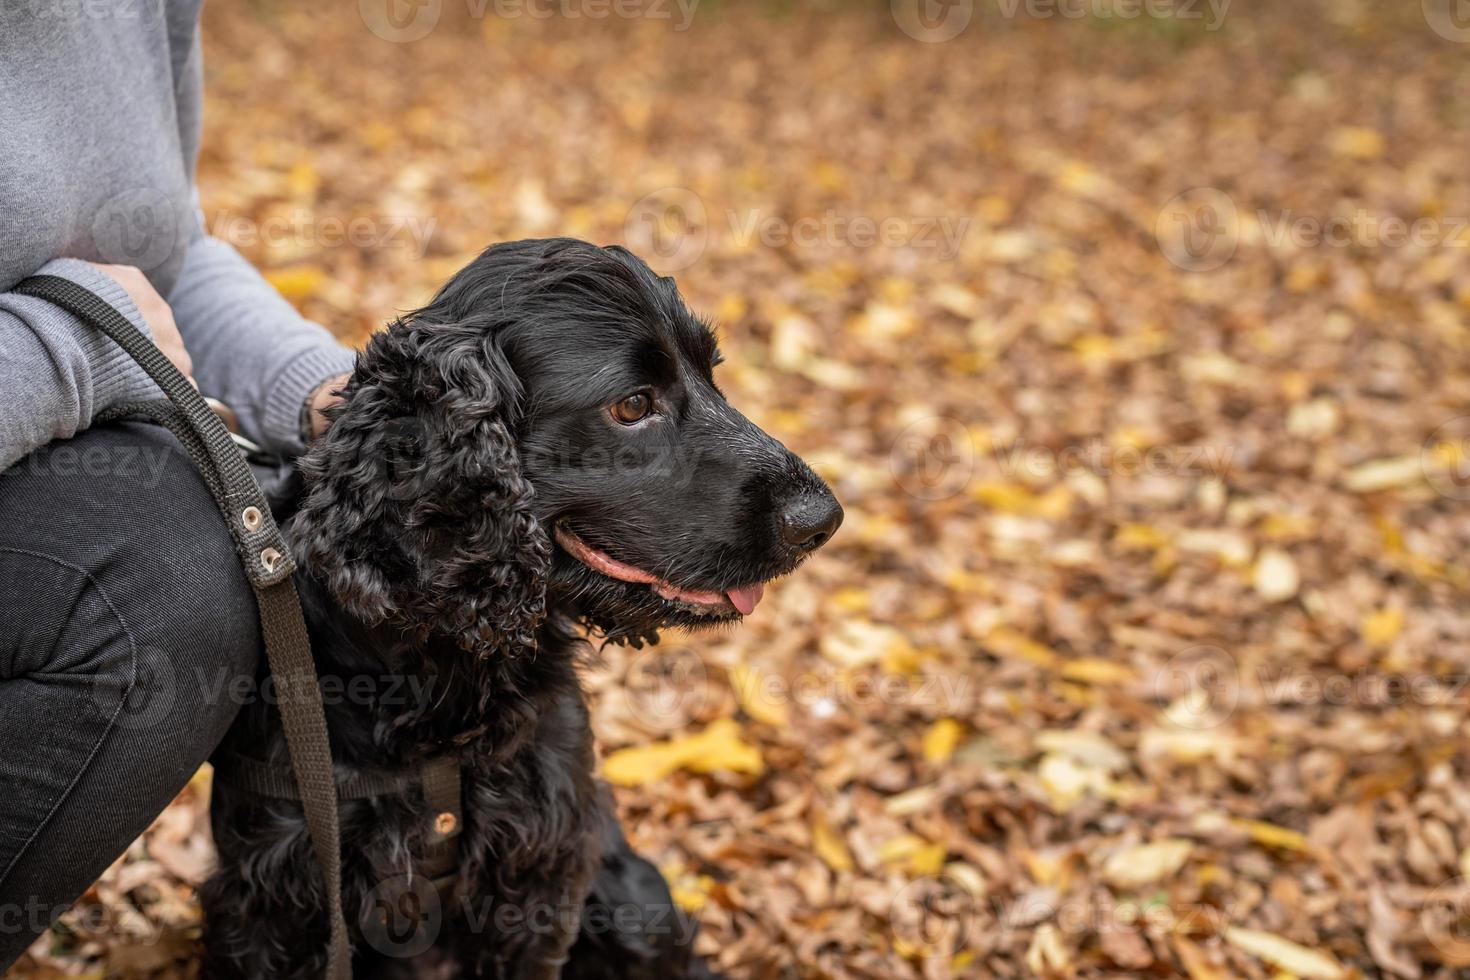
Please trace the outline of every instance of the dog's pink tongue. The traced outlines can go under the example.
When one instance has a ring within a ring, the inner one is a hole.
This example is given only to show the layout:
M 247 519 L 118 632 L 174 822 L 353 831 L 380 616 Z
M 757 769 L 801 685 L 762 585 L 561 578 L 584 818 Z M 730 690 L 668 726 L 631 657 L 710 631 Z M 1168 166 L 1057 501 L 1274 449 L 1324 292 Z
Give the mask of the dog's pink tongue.
M 763 585 L 758 583 L 752 585 L 730 589 L 727 594 L 732 603 L 741 615 L 749 615 L 756 607 L 763 596 Z

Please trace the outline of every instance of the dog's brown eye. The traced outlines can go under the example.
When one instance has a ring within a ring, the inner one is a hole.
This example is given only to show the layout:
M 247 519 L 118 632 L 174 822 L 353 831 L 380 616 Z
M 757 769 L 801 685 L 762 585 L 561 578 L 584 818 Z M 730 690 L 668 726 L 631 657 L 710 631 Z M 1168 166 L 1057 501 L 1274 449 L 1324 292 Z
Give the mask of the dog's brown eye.
M 651 412 L 653 405 L 652 399 L 648 394 L 640 392 L 624 399 L 613 405 L 611 411 L 615 419 L 625 425 L 636 423 L 644 418 Z

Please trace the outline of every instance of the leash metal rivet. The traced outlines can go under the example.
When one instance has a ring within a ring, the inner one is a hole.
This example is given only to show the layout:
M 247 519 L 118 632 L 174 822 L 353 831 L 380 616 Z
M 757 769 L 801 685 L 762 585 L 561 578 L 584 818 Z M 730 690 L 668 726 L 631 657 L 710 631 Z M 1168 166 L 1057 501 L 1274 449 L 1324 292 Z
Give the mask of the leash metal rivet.
M 269 573 L 273 573 L 279 566 L 282 559 L 281 553 L 273 548 L 265 548 L 260 554 L 260 559 L 262 567 Z
M 252 505 L 245 508 L 241 514 L 241 520 L 243 525 L 247 531 L 253 532 L 259 529 L 263 519 L 261 511 L 256 507 Z
M 442 835 L 446 835 L 451 833 L 456 829 L 458 822 L 457 817 L 451 812 L 445 811 L 437 815 L 435 822 L 435 828 L 438 833 Z

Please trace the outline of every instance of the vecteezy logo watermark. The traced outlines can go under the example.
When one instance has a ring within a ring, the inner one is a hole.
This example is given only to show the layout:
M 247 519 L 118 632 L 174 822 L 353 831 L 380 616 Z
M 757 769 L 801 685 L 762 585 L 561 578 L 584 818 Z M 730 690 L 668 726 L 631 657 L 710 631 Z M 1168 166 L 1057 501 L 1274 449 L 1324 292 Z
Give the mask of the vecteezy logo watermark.
M 1420 907 L 1419 924 L 1424 935 L 1436 949 L 1442 962 L 1459 967 L 1470 966 L 1470 881 L 1463 877 L 1457 877 L 1434 888 L 1424 899 Z
M 489 16 L 510 20 L 525 18 L 541 20 L 557 17 L 569 20 L 584 19 L 598 21 L 609 18 L 672 21 L 676 32 L 688 31 L 700 0 L 464 0 L 466 15 L 477 21 Z M 389 42 L 404 43 L 420 40 L 434 30 L 443 14 L 443 0 L 359 0 L 359 11 L 364 23 L 373 34 Z
M 177 678 L 172 658 L 161 649 L 145 644 L 129 646 L 125 664 L 117 653 L 111 666 L 94 673 L 91 678 L 90 699 L 95 710 L 117 728 L 132 731 L 147 731 L 162 723 L 168 716 L 178 699 Z
M 372 33 L 386 41 L 401 43 L 416 41 L 428 35 L 437 25 L 442 14 L 442 0 L 358 0 L 359 12 L 363 22 Z
M 1209 645 L 1196 645 L 1188 648 L 1173 656 L 1153 677 L 1153 698 L 1167 705 L 1168 718 L 1179 727 L 1198 730 L 1215 728 L 1227 721 L 1236 709 L 1240 698 L 1240 682 L 1239 667 L 1234 658 L 1222 648 Z
M 1457 500 L 1470 500 L 1470 415 L 1453 418 L 1437 428 L 1425 442 L 1421 452 L 1421 466 L 1427 482 L 1442 496 Z
M 611 697 L 621 700 L 628 714 L 653 730 L 672 731 L 683 728 L 699 717 L 709 698 L 708 673 L 705 663 L 696 651 L 688 647 L 659 645 L 643 649 L 629 662 L 624 682 L 613 689 Z
M 1445 40 L 1458 43 L 1470 43 L 1470 3 L 1465 0 L 1421 0 L 1422 12 L 1426 22 L 1433 32 Z
M 707 213 L 702 198 L 688 188 L 670 187 L 655 191 L 639 199 L 628 212 L 624 225 L 624 236 L 632 250 L 642 255 L 653 255 L 661 267 L 672 272 L 687 268 L 701 257 L 708 243 L 709 230 Z
M 895 480 L 905 492 L 921 500 L 934 501 L 946 499 L 960 492 L 969 481 L 973 471 L 975 459 L 974 443 L 966 426 L 955 418 L 935 416 L 918 420 L 905 427 L 895 441 L 889 455 L 890 470 Z
M 1158 213 L 1155 224 L 1155 239 L 1163 255 L 1175 266 L 1186 271 L 1201 272 L 1218 269 L 1233 257 L 1239 242 L 1239 217 L 1233 199 L 1223 191 L 1212 187 L 1197 187 L 1183 192 L 1170 199 Z
M 428 950 L 437 939 L 443 923 L 443 910 L 438 893 L 432 882 L 425 875 L 404 873 L 390 876 L 378 883 L 364 899 L 359 920 L 363 937 L 369 946 L 383 955 L 398 958 L 414 957 Z
M 892 17 L 901 30 L 911 38 L 926 43 L 938 43 L 950 40 L 962 33 L 969 24 L 974 14 L 974 0 L 891 0 L 890 6 Z
M 903 945 L 907 954 L 923 958 L 950 956 L 975 942 L 982 912 L 981 895 L 957 875 L 942 874 L 915 878 L 897 893 L 890 905 L 888 916 L 896 937 Z
M 136 267 L 146 272 L 163 265 L 186 239 L 185 234 L 186 223 L 192 217 L 175 206 L 173 200 L 159 189 L 151 187 L 135 187 L 112 196 L 98 208 L 93 218 L 91 230 L 96 253 L 105 262 Z

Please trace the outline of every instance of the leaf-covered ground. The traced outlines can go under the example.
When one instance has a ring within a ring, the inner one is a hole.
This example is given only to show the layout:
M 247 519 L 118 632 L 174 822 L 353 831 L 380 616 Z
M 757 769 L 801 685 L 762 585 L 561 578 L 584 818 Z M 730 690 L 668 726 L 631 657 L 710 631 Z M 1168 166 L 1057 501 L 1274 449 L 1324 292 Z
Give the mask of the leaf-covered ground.
M 391 43 L 368 30 L 358 6 L 214 1 L 207 14 L 208 112 L 201 181 L 206 216 L 307 311 L 353 342 L 427 293 L 487 242 L 560 233 L 632 245 L 721 323 L 728 394 L 827 475 L 848 510 L 842 533 L 738 630 L 608 656 L 588 678 L 604 760 L 630 830 L 703 922 L 702 945 L 734 977 L 1451 977 L 1470 967 L 1469 484 L 1464 479 L 1470 397 L 1470 49 L 1440 4 L 1236 3 L 1224 17 L 1113 16 L 1129 4 L 981 4 L 951 41 L 946 20 L 914 22 L 905 4 L 699 4 L 685 30 L 676 4 L 632 4 L 647 17 L 531 17 L 521 5 L 447 2 L 424 38 Z M 14 975 L 189 976 L 197 923 L 190 885 L 206 869 L 205 772 Z M 375 22 L 392 37 L 414 21 Z

